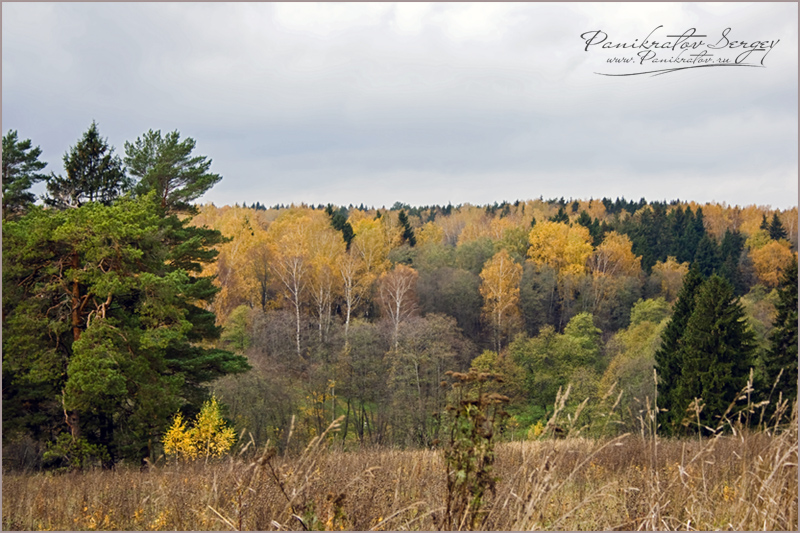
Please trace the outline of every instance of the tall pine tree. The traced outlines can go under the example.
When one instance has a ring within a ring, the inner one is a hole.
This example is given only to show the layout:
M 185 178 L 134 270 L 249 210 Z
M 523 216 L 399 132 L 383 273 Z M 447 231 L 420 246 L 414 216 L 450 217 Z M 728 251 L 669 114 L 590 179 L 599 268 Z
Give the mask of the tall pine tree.
M 155 191 L 159 199 L 161 207 L 170 212 L 191 210 L 190 202 L 198 198 L 214 185 L 221 180 L 221 176 L 210 172 L 211 160 L 204 156 L 190 156 L 195 147 L 195 139 L 189 138 L 181 142 L 179 131 L 173 131 L 162 137 L 161 131 L 150 130 L 133 143 L 125 142 L 125 163 L 131 176 L 139 179 L 136 189 L 139 194 L 145 194 L 149 191 Z
M 27 206 L 35 201 L 35 196 L 29 190 L 34 183 L 46 179 L 46 175 L 39 173 L 47 164 L 38 159 L 41 154 L 41 148 L 32 146 L 31 139 L 19 141 L 17 131 L 10 131 L 2 138 L 2 201 L 3 219 L 22 213 Z

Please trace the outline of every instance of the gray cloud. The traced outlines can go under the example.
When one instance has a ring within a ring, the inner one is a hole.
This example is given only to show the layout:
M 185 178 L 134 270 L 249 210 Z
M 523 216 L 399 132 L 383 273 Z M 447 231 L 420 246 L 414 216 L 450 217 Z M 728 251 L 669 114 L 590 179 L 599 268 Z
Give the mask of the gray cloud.
M 725 201 L 734 204 L 796 205 L 797 190 L 797 6 L 793 4 L 395 4 L 16 4 L 3 5 L 3 125 L 42 146 L 50 170 L 60 171 L 60 157 L 94 119 L 118 150 L 148 129 L 177 130 L 198 140 L 197 152 L 210 156 L 225 179 L 203 198 L 221 204 L 245 201 L 391 204 L 398 200 L 411 203 L 484 202 L 516 198 L 614 196 Z M 608 78 L 593 74 L 606 68 L 607 50 L 584 51 L 579 34 L 601 28 L 613 41 L 640 39 L 658 25 L 677 33 L 692 26 L 714 38 L 729 26 L 737 39 L 781 39 L 762 69 L 700 69 L 653 77 Z

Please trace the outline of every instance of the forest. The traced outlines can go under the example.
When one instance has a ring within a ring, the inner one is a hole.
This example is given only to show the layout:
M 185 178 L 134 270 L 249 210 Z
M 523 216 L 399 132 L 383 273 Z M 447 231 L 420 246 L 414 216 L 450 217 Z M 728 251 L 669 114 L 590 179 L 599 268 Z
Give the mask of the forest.
M 486 205 L 411 206 L 397 202 L 390 207 L 247 204 L 221 207 L 191 203 L 222 178 L 210 172 L 210 158 L 193 155 L 194 139 L 151 131 L 126 146 L 124 158 L 117 156 L 94 124 L 64 155 L 65 176 L 41 174 L 40 150 L 11 130 L 3 139 L 3 407 L 4 465 L 47 467 L 92 457 L 110 465 L 122 460 L 158 459 L 163 435 L 176 411 L 190 420 L 213 393 L 235 433 L 248 432 L 256 442 L 287 443 L 290 430 L 301 440 L 320 435 L 331 422 L 343 415 L 342 444 L 430 447 L 442 437 L 447 394 L 440 385 L 448 371 L 480 370 L 503 378 L 497 390 L 509 398 L 509 418 L 501 430 L 507 439 L 539 436 L 553 412 L 559 391 L 571 387 L 569 410 L 592 398 L 580 419 L 592 434 L 614 435 L 633 429 L 646 401 L 658 401 L 666 434 L 687 434 L 686 410 L 696 397 L 706 402 L 700 425 L 710 426 L 751 378 L 754 398 L 769 403 L 761 415 L 773 414 L 776 402 L 796 399 L 797 210 L 680 201 L 537 199 Z M 29 189 L 36 180 L 46 182 L 47 192 L 38 204 Z M 614 423 L 592 423 L 616 401 Z

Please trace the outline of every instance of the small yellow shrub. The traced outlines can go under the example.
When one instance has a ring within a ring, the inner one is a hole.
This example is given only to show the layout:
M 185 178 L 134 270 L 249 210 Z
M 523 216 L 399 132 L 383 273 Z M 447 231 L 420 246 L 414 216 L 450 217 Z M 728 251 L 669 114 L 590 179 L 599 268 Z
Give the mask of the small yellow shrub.
M 199 457 L 219 457 L 225 454 L 231 447 L 236 439 L 234 429 L 227 426 L 221 415 L 217 399 L 213 397 L 205 402 L 192 428 L 187 428 L 181 414 L 177 412 L 170 428 L 162 439 L 166 456 L 175 456 L 182 459 L 195 459 Z

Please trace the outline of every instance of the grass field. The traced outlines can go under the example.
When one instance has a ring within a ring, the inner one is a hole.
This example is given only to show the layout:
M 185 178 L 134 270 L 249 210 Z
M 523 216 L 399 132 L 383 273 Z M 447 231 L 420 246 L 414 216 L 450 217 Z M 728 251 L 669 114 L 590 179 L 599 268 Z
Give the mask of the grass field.
M 327 447 L 324 440 L 317 440 L 298 456 L 286 457 L 250 448 L 235 458 L 218 461 L 157 465 L 143 472 L 138 469 L 93 470 L 63 474 L 5 474 L 3 478 L 3 529 L 8 530 L 74 530 L 97 529 L 146 530 L 437 530 L 443 522 L 447 494 L 443 455 L 440 450 L 405 451 L 381 449 L 344 452 Z M 661 439 L 641 433 L 604 441 L 581 438 L 498 443 L 494 474 L 499 477 L 495 492 L 485 499 L 478 524 L 485 530 L 640 530 L 669 529 L 798 530 L 797 416 L 782 432 L 734 432 L 708 439 Z

